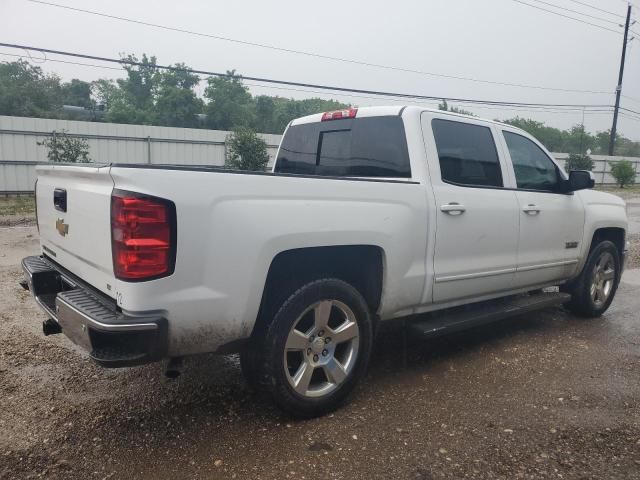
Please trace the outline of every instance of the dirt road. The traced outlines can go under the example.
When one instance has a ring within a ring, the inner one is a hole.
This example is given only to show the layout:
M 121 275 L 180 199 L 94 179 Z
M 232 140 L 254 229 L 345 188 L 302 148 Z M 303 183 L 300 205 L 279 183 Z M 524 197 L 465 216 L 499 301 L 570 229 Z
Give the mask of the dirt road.
M 43 337 L 39 327 L 44 316 L 17 283 L 22 277 L 16 265 L 21 257 L 37 250 L 35 226 L 0 226 L 0 479 L 16 478 L 265 479 L 391 479 L 488 478 L 640 479 L 640 276 L 636 270 L 625 277 L 613 306 L 602 319 L 584 321 L 555 309 L 505 321 L 462 334 L 429 341 L 412 340 L 403 352 L 401 331 L 396 325 L 381 331 L 368 377 L 347 406 L 329 417 L 307 421 L 292 421 L 251 393 L 241 378 L 236 357 L 203 357 L 188 359 L 184 375 L 173 381 L 163 378 L 163 364 L 130 369 L 105 370 L 95 366 L 63 336 Z

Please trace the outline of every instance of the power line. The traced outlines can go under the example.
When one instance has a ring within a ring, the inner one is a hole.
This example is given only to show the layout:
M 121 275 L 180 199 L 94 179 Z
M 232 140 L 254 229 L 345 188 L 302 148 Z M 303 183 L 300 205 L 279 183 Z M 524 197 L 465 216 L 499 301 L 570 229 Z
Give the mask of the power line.
M 640 122 L 640 117 L 636 117 L 621 113 L 620 115 L 624 118 L 627 119 L 634 120 L 638 122 Z
M 621 34 L 622 32 L 600 25 L 580 19 L 570 16 L 551 10 L 535 5 L 530 4 L 525 2 L 521 0 L 511 0 L 517 3 L 524 5 L 556 15 L 585 24 L 605 30 L 618 34 Z M 30 1 L 37 1 L 35 0 L 27 0 Z
M 465 102 L 458 102 L 455 104 L 464 106 L 468 108 L 476 108 L 492 110 L 505 110 L 533 112 L 560 113 L 568 114 L 583 111 L 583 108 L 573 108 L 556 109 L 541 107 L 502 106 L 490 106 L 475 104 L 467 106 Z M 288 87 L 280 87 L 269 85 L 263 85 L 254 83 L 242 82 L 246 85 L 256 87 L 280 90 L 308 93 L 313 93 L 325 95 L 330 95 L 330 93 L 313 90 L 292 88 Z M 342 96 L 357 98 L 378 100 L 382 100 L 380 97 L 340 94 Z M 612 111 L 612 106 L 604 110 L 589 109 L 586 113 L 605 113 L 610 114 Z M 424 103 L 428 104 L 439 103 L 441 99 L 436 102 L 435 100 L 417 100 L 412 100 L 417 103 Z M 398 102 L 398 100 L 390 100 Z
M 484 110 L 494 110 L 503 112 L 532 113 L 558 114 L 567 115 L 581 112 L 588 115 L 610 115 L 614 107 L 606 109 L 594 109 L 590 107 L 580 108 L 563 108 L 531 107 L 507 105 L 501 106 L 496 105 L 490 106 L 475 103 L 468 106 L 463 102 L 456 102 L 467 108 L 472 108 Z M 330 95 L 330 93 L 326 91 L 307 90 L 288 87 L 279 87 L 271 85 L 254 84 L 247 82 L 242 82 L 246 85 L 271 89 Z M 46 61 L 120 71 L 120 68 L 101 65 L 83 63 L 47 58 Z M 383 100 L 383 98 L 342 93 L 338 95 L 353 98 L 357 98 L 377 100 Z M 440 100 L 423 100 L 412 98 L 412 102 L 424 104 L 436 108 L 434 103 L 439 104 Z M 625 112 L 620 112 L 620 115 L 629 119 L 640 121 L 640 116 L 637 117 Z M 23 58 L 25 56 L 0 52 L 0 55 Z M 385 100 L 397 103 L 407 104 L 399 99 L 387 99 Z
M 616 16 L 622 19 L 624 19 L 624 15 L 620 15 L 620 14 L 603 9 L 579 0 L 568 0 L 568 1 L 588 7 L 601 12 Z
M 638 115 L 640 115 L 640 111 L 637 111 L 635 110 L 622 107 L 619 107 L 620 110 L 632 113 Z
M 381 64 L 352 59 L 281 47 L 273 45 L 237 39 L 220 35 L 206 33 L 139 20 L 65 5 L 41 0 L 25 0 L 29 2 L 49 6 L 130 23 L 181 33 L 255 47 L 287 53 L 364 66 L 427 76 L 503 86 L 565 92 L 574 92 L 596 94 L 611 93 L 610 91 L 596 90 L 581 90 L 542 86 L 518 83 L 503 82 L 455 75 L 442 74 L 420 70 Z
M 552 3 L 547 2 L 543 0 L 529 0 L 539 3 L 550 6 L 557 9 L 584 16 L 604 22 L 616 25 L 619 25 L 619 22 L 607 19 L 597 16 L 564 7 L 556 5 Z
M 563 113 L 568 114 L 585 110 L 581 107 L 569 108 L 528 107 L 516 106 L 490 106 L 475 104 L 470 104 L 476 108 L 492 110 L 503 110 L 554 113 Z M 256 87 L 287 91 L 328 95 L 332 94 L 327 91 L 322 91 L 260 84 L 258 83 L 242 82 L 246 85 Z M 80 62 L 67 61 L 58 59 L 47 58 L 46 61 L 67 64 L 97 68 L 112 70 L 121 71 L 121 68 Z M 361 99 L 382 100 L 379 96 L 367 96 L 342 93 L 339 96 Z M 603 110 L 588 108 L 587 113 L 592 114 L 611 113 L 612 107 Z M 439 103 L 442 99 L 434 100 L 425 100 L 413 99 L 414 102 L 429 104 Z M 0 55 L 20 58 L 24 58 L 25 55 L 12 54 L 0 51 Z M 457 102 L 462 105 L 467 106 L 465 102 Z M 401 100 L 394 100 L 393 101 L 398 102 Z
M 457 103 L 468 108 L 479 108 L 485 110 L 489 110 L 525 112 L 541 112 L 555 114 L 571 114 L 585 110 L 584 108 L 558 108 L 536 107 L 508 106 L 490 106 L 475 104 L 471 104 L 471 107 L 462 102 Z M 243 82 L 245 85 L 276 90 L 318 94 L 323 95 L 332 95 L 331 92 L 278 86 L 269 85 L 265 85 L 257 83 Z M 121 68 L 102 65 L 68 61 L 57 59 L 47 58 L 46 61 L 67 64 L 89 67 L 121 71 Z M 391 99 L 381 96 L 368 96 L 340 93 L 339 96 L 359 99 L 382 100 L 404 103 L 399 99 Z M 613 108 L 612 107 L 603 110 L 597 109 L 587 109 L 586 114 L 610 114 Z M 434 107 L 442 100 L 426 100 L 412 99 L 413 102 L 426 104 Z M 1 55 L 20 58 L 24 58 L 24 55 L 13 54 L 0 52 Z
M 556 104 L 490 100 L 455 98 L 440 95 L 436 96 L 372 90 L 314 84 L 249 76 L 241 76 L 247 80 L 282 85 L 312 88 L 340 92 L 356 93 L 378 95 L 402 98 L 433 100 L 446 100 L 479 104 L 542 107 L 599 108 L 611 106 L 599 104 Z M 97 56 L 16 44 L 0 43 L 2 47 L 31 50 L 40 52 L 100 61 L 110 63 L 117 63 L 121 65 L 140 66 L 149 66 L 136 61 Z M 152 68 L 178 72 L 183 72 L 228 78 L 234 78 L 233 74 L 224 73 L 154 64 Z
M 44 62 L 33 62 L 36 63 L 40 63 L 53 62 L 74 65 L 90 67 L 112 70 L 118 71 L 122 71 L 122 67 L 112 67 L 104 65 L 100 65 L 92 64 L 77 62 L 68 61 L 57 59 L 46 58 Z M 2 52 L 0 52 L 0 55 L 8 56 L 12 57 L 23 58 L 26 56 L 24 55 L 13 54 Z M 26 58 L 33 59 L 27 55 Z

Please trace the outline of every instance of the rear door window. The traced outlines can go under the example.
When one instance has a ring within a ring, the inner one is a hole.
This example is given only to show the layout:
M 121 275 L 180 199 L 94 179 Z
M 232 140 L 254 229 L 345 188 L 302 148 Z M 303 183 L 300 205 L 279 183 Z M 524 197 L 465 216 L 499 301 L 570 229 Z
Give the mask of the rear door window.
M 409 158 L 403 121 L 399 116 L 380 116 L 337 120 L 291 126 L 286 133 L 279 151 L 275 169 L 275 173 L 306 174 L 328 176 L 410 178 L 411 174 Z
M 502 187 L 503 183 L 501 168 L 493 136 L 489 127 L 460 122 L 438 119 L 433 119 L 432 126 L 438 153 L 442 180 L 445 182 L 463 186 Z

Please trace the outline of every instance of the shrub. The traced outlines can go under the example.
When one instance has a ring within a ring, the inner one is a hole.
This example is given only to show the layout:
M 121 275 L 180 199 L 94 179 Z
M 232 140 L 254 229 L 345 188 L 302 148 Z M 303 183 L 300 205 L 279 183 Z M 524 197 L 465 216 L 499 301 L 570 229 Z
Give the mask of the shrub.
M 252 130 L 248 128 L 242 127 L 234 130 L 227 138 L 227 153 L 225 161 L 225 167 L 239 170 L 264 171 L 268 163 L 269 159 L 266 142 L 262 139 Z
M 48 149 L 47 156 L 50 162 L 69 163 L 88 163 L 91 161 L 89 157 L 89 146 L 87 140 L 83 138 L 77 138 L 69 136 L 65 130 L 59 132 L 53 131 L 50 136 L 46 137 L 43 141 L 37 143 L 38 145 L 43 146 Z
M 577 170 L 585 170 L 592 171 L 594 166 L 594 162 L 588 155 L 584 154 L 570 154 L 566 162 L 566 171 Z
M 636 173 L 631 162 L 627 160 L 623 160 L 616 162 L 609 162 L 611 169 L 611 173 L 616 180 L 617 184 L 622 188 L 626 185 L 630 185 L 635 183 L 635 179 Z

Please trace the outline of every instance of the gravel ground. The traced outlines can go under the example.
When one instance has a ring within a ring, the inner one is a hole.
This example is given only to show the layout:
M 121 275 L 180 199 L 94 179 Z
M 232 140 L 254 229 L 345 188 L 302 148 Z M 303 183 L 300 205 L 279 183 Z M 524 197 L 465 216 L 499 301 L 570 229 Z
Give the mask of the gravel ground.
M 627 268 L 640 268 L 640 234 L 633 234 L 628 236 L 629 246 L 628 258 L 627 263 Z
M 402 330 L 396 325 L 387 326 L 379 335 L 369 375 L 348 405 L 331 416 L 308 421 L 293 421 L 280 414 L 269 403 L 251 393 L 240 375 L 237 358 L 208 356 L 187 359 L 184 375 L 173 381 L 163 378 L 163 364 L 117 370 L 100 369 L 62 336 L 43 337 L 39 328 L 44 316 L 17 283 L 22 278 L 16 263 L 25 255 L 37 251 L 37 232 L 32 225 L 8 222 L 12 227 L 0 227 L 0 423 L 0 479 L 36 478 L 243 479 L 320 478 L 389 479 L 488 478 L 640 479 L 640 295 L 640 284 L 625 279 L 611 308 L 601 320 L 581 320 L 555 308 L 436 340 L 410 340 L 403 349 Z

